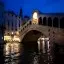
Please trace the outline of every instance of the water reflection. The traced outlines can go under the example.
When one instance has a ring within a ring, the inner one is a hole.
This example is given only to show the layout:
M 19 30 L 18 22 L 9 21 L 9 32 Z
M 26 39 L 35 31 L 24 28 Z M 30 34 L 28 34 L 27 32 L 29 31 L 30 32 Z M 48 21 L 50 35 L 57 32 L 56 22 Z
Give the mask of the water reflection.
M 52 63 L 50 63 L 51 61 L 48 60 L 48 57 L 50 57 L 48 53 L 41 53 L 41 52 L 38 52 L 38 44 L 37 43 L 33 43 L 33 42 L 28 44 L 21 44 L 21 43 L 14 42 L 14 43 L 7 43 L 4 45 L 4 57 L 5 57 L 5 63 L 4 64 L 48 64 L 49 63 L 49 64 L 52 64 Z M 50 58 L 49 59 L 50 59 Z
M 18 64 L 19 62 L 20 50 L 21 46 L 20 48 L 20 43 L 16 42 L 10 43 L 11 42 L 7 43 L 4 45 L 4 54 L 5 60 L 5 64 Z
M 4 47 L 4 55 L 8 55 L 20 52 L 20 43 L 14 43 L 16 42 L 12 43 L 6 43 L 6 45 Z

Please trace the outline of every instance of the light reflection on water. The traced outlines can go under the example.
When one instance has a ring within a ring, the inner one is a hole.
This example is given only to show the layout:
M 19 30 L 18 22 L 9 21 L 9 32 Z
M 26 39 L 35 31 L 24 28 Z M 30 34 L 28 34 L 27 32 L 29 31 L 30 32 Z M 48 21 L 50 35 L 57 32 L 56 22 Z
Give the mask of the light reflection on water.
M 35 51 L 34 48 L 27 46 L 29 47 L 24 46 L 20 43 L 6 43 L 4 46 L 4 51 L 5 63 L 3 64 L 38 64 L 38 57 L 36 53 L 36 49 Z M 36 62 L 36 60 L 37 60 L 37 61 Z
M 4 51 L 5 63 L 3 64 L 43 64 L 41 63 L 46 64 L 48 64 L 46 59 L 48 58 L 48 56 L 45 56 L 48 54 L 42 55 L 44 54 L 39 54 L 38 52 L 38 48 L 37 44 L 29 44 L 31 45 L 27 44 L 23 45 L 23 44 L 15 42 L 13 43 L 6 43 L 4 46 Z M 47 58 L 45 59 L 43 58 Z
M 15 42 L 13 43 L 6 43 L 4 46 L 4 51 L 5 63 L 3 64 L 19 64 L 20 60 L 19 61 L 20 51 L 21 46 L 20 43 Z

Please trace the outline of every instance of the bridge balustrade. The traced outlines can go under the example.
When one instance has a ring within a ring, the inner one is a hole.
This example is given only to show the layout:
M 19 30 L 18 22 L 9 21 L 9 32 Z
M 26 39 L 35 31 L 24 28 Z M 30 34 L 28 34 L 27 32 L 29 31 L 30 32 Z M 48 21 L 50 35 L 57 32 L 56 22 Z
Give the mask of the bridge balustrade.
M 48 18 L 44 17 L 43 19 L 39 19 L 39 21 L 41 21 L 40 23 L 38 23 L 38 25 L 49 26 L 49 27 L 54 27 L 54 28 L 61 28 L 61 25 L 59 26 L 59 21 L 58 18 L 55 17 L 53 20 L 51 17 L 48 17 Z M 31 25 L 31 21 L 30 20 L 25 24 L 23 26 L 21 26 L 20 31 L 23 31 L 25 28 L 27 28 L 29 25 Z M 57 23 L 55 24 L 55 22 Z M 61 21 L 61 20 L 60 21 Z M 57 21 L 57 22 L 56 21 Z M 61 23 L 60 24 L 61 24 Z M 35 24 L 34 25 L 35 25 Z
M 21 26 L 21 31 L 25 29 L 23 28 L 25 28 L 29 25 L 31 25 L 31 21 L 28 21 L 25 25 Z

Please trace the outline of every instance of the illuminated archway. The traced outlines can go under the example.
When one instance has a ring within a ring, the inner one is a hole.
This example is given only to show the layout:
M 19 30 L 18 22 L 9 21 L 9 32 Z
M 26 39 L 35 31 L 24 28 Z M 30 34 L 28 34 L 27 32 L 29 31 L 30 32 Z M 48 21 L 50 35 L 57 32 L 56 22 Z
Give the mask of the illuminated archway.
M 32 20 L 32 24 L 38 24 L 38 12 L 34 12 L 33 15 Z

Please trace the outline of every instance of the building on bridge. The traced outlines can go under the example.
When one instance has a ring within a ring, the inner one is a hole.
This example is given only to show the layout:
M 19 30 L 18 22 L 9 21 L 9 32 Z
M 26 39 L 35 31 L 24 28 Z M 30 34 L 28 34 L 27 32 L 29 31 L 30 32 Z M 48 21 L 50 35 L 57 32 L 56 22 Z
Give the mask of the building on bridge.
M 64 13 L 42 13 L 37 10 L 35 10 L 32 15 L 33 19 L 34 18 L 32 23 L 35 24 L 36 23 L 42 24 L 46 26 L 55 27 L 60 28 L 64 28 L 64 21 L 63 23 L 64 19 Z M 37 22 L 37 21 L 38 21 L 39 22 Z

